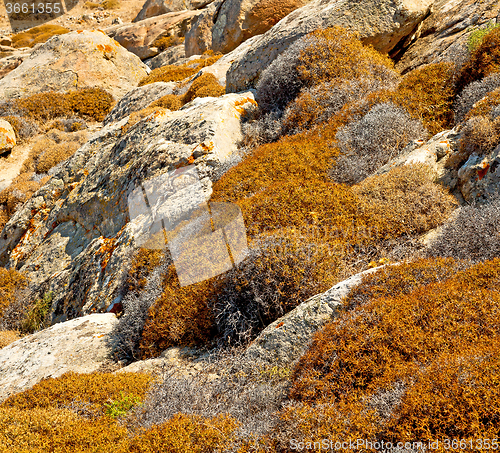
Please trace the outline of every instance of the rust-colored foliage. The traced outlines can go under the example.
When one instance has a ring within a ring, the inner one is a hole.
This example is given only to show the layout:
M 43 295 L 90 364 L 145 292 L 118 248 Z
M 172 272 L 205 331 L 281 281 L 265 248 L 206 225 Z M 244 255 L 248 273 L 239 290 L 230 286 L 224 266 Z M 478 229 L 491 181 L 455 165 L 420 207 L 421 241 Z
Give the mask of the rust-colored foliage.
M 0 348 L 6 347 L 7 346 L 20 338 L 19 332 L 10 330 L 6 330 L 8 331 L 0 331 Z
M 457 206 L 455 199 L 445 188 L 434 183 L 429 169 L 422 165 L 405 165 L 391 170 L 386 174 L 367 178 L 358 185 L 353 187 L 353 191 L 358 197 L 361 210 L 373 232 L 375 240 L 394 238 L 406 235 L 412 235 L 421 234 L 442 224 Z
M 494 90 L 486 95 L 483 99 L 479 100 L 467 114 L 465 118 L 467 120 L 473 117 L 478 116 L 482 116 L 487 117 L 491 115 L 492 109 L 500 104 L 500 88 Z
M 48 24 L 44 24 L 30 29 L 17 34 L 12 37 L 12 46 L 16 48 L 27 47 L 33 47 L 35 44 L 47 41 L 47 40 L 53 36 L 67 33 L 71 30 L 57 25 Z
M 171 266 L 168 273 L 164 278 L 164 292 L 151 308 L 142 335 L 140 345 L 141 356 L 143 359 L 157 356 L 168 347 L 179 345 L 191 345 L 208 342 L 214 335 L 214 322 L 213 315 L 208 306 L 208 299 L 215 290 L 213 279 L 207 280 L 187 286 L 180 287 L 174 267 Z
M 182 65 L 167 65 L 153 70 L 150 74 L 140 81 L 139 86 L 143 86 L 150 83 L 159 82 L 181 81 L 196 74 L 201 68 L 214 64 L 223 55 L 215 55 L 204 58 L 196 59 Z
M 341 83 L 346 80 L 368 77 L 373 78 L 384 77 L 386 73 L 380 68 L 393 69 L 393 62 L 388 57 L 381 54 L 371 47 L 364 46 L 356 36 L 341 27 L 336 26 L 330 28 L 316 30 L 308 35 L 311 39 L 311 43 L 301 52 L 300 63 L 297 69 L 301 78 L 309 87 L 325 81 Z
M 15 107 L 30 117 L 38 121 L 45 121 L 54 119 L 60 117 L 65 117 L 77 115 L 97 121 L 102 121 L 107 114 L 111 109 L 113 101 L 112 95 L 101 88 L 84 88 L 77 90 L 69 91 L 65 93 L 53 92 L 47 92 L 39 93 L 19 99 L 14 101 Z
M 452 63 L 435 63 L 418 68 L 405 75 L 402 81 L 396 91 L 395 102 L 408 110 L 413 117 L 420 119 L 429 132 L 433 135 L 452 126 L 454 116 L 452 108 L 453 100 L 455 92 L 455 87 L 453 79 L 453 71 L 454 67 Z
M 473 82 L 481 79 L 493 73 L 499 72 L 500 68 L 500 29 L 495 28 L 483 38 L 481 43 L 472 53 L 468 61 L 462 67 L 459 74 L 456 85 L 457 92 L 461 92 L 466 86 Z
M 351 290 L 343 302 L 345 308 L 350 309 L 381 297 L 395 297 L 401 295 L 407 294 L 419 287 L 424 286 L 430 283 L 442 281 L 452 277 L 461 267 L 466 265 L 449 258 L 438 258 L 436 259 L 422 259 L 412 262 L 386 266 L 374 273 L 370 274 L 364 276 L 361 283 Z
M 161 250 L 141 248 L 135 253 L 131 266 L 128 272 L 126 283 L 129 292 L 139 293 L 146 285 L 148 277 L 155 268 L 160 264 L 165 252 Z
M 162 451 L 173 453 L 182 453 L 186 452 L 203 453 L 221 451 L 230 446 L 235 437 L 235 433 L 240 423 L 228 416 L 222 415 L 212 418 L 205 418 L 200 416 L 177 414 L 168 421 L 160 425 L 155 425 L 132 440 L 129 451 L 136 453 L 155 453 Z
M 0 204 L 3 213 L 2 218 L 5 223 L 0 223 L 0 230 L 14 213 L 18 205 L 23 203 L 29 199 L 38 189 L 51 178 L 47 176 L 40 180 L 41 181 L 31 180 L 35 173 L 29 172 L 25 172 L 16 177 L 7 188 L 0 192 Z
M 317 334 L 311 347 L 298 364 L 293 378 L 292 397 L 305 402 L 330 401 L 334 403 L 350 397 L 367 397 L 400 381 L 410 386 L 423 367 L 431 366 L 444 354 L 459 357 L 466 350 L 487 342 L 498 345 L 500 330 L 496 321 L 500 308 L 500 296 L 496 290 L 500 277 L 500 260 L 493 260 L 459 272 L 451 278 L 421 286 L 408 293 L 373 299 L 330 323 Z M 455 427 L 453 423 L 446 425 L 450 435 Z M 486 408 L 477 407 L 476 411 L 481 412 Z
M 127 451 L 128 441 L 127 430 L 115 421 L 106 416 L 95 420 L 86 419 L 67 409 L 53 409 L 53 408 L 26 410 L 14 408 L 0 408 L 0 450 L 5 451 L 37 453 L 65 453 L 70 451 L 76 453 L 100 452 L 115 453 L 121 453 Z
M 169 94 L 164 96 L 150 104 L 147 108 L 161 108 L 168 109 L 172 111 L 176 111 L 180 109 L 183 105 L 182 96 L 171 94 Z
M 176 35 L 172 36 L 165 36 L 157 38 L 153 41 L 152 46 L 153 46 L 157 47 L 160 52 L 164 51 L 168 48 L 174 46 L 181 45 L 184 41 L 184 37 L 180 37 Z
M 218 97 L 225 94 L 225 87 L 219 84 L 217 78 L 213 74 L 209 73 L 205 73 L 200 76 L 194 80 L 190 87 L 183 97 L 183 103 L 185 104 L 197 97 L 207 97 L 209 96 Z
M 13 269 L 6 269 L 0 266 L 0 317 L 2 316 L 3 312 L 11 303 L 15 301 L 16 296 L 20 290 L 27 286 L 27 280 L 24 275 Z
M 13 408 L 26 411 L 34 409 L 60 409 L 75 403 L 87 403 L 87 411 L 96 417 L 105 414 L 105 403 L 120 398 L 122 394 L 132 395 L 143 398 L 152 381 L 151 377 L 144 373 L 122 373 L 118 374 L 97 372 L 86 374 L 80 374 L 72 372 L 68 372 L 57 378 L 50 378 L 41 381 L 31 388 L 10 397 L 1 404 L 0 408 Z
M 389 422 L 384 434 L 389 440 L 407 441 L 418 439 L 425 441 L 433 441 L 437 439 L 462 439 L 467 440 L 461 447 L 467 446 L 469 450 L 482 449 L 482 439 L 496 439 L 499 431 L 500 396 L 500 355 L 498 349 L 498 337 L 493 342 L 469 346 L 451 353 L 445 353 L 440 356 L 429 366 L 420 371 L 415 377 L 415 382 L 408 390 L 397 413 L 399 415 Z M 442 445 L 437 451 L 444 452 L 449 450 Z

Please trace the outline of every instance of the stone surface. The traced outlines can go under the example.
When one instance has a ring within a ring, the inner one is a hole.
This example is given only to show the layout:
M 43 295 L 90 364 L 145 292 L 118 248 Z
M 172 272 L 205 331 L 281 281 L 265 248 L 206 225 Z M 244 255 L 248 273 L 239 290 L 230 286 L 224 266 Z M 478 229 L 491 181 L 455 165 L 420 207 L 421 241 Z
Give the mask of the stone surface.
M 473 153 L 462 167 L 458 170 L 458 186 L 463 197 L 467 203 L 483 203 L 492 198 L 500 195 L 500 146 L 497 146 L 492 152 L 485 156 L 479 156 Z
M 248 359 L 261 360 L 276 365 L 286 365 L 292 363 L 304 354 L 314 334 L 318 330 L 327 322 L 338 315 L 338 311 L 343 297 L 347 296 L 352 288 L 361 282 L 363 276 L 374 272 L 384 266 L 380 266 L 359 273 L 337 284 L 324 293 L 317 295 L 302 303 L 293 310 L 266 327 L 247 349 L 245 353 Z
M 264 69 L 295 40 L 319 28 L 325 28 L 336 25 L 342 26 L 357 33 L 365 44 L 369 44 L 381 52 L 390 52 L 402 41 L 413 34 L 422 20 L 430 13 L 433 0 L 399 0 L 395 2 L 391 0 L 356 0 L 352 1 L 336 0 L 314 0 L 306 5 L 292 12 L 259 38 L 246 53 L 232 64 L 227 76 L 227 92 L 237 92 L 250 87 L 254 85 L 260 73 Z
M 240 121 L 247 103 L 254 102 L 252 92 L 212 98 L 196 99 L 176 112 L 150 115 L 124 133 L 122 129 L 129 117 L 106 126 L 97 133 L 71 157 L 53 171 L 51 180 L 17 211 L 5 227 L 0 238 L 0 265 L 7 265 L 27 273 L 35 295 L 53 290 L 52 321 L 57 322 L 98 311 L 104 311 L 122 298 L 122 289 L 135 242 L 128 209 L 128 195 L 142 182 L 164 174 L 176 168 L 192 164 L 196 166 L 207 200 L 211 193 L 211 178 L 229 168 L 234 162 L 238 142 L 242 139 Z
M 186 34 L 184 43 L 186 56 L 199 55 L 212 48 L 212 28 L 214 24 L 216 14 L 223 2 L 223 0 L 216 0 L 207 6 L 196 19 Z
M 72 89 L 98 86 L 105 89 L 118 98 L 122 96 L 138 84 L 141 79 L 147 75 L 149 69 L 134 55 L 128 52 L 115 41 L 99 31 L 78 31 L 56 36 L 35 50 L 17 67 L 0 80 L 0 96 L 10 98 L 25 96 L 45 91 L 64 91 Z
M 166 49 L 166 50 L 146 61 L 145 62 L 151 69 L 155 69 L 167 65 L 178 64 L 182 64 L 187 60 L 185 57 L 185 49 L 184 44 L 179 44 L 181 45 L 171 47 Z
M 209 4 L 214 0 L 146 0 L 141 10 L 132 22 L 137 22 L 149 18 L 171 12 L 176 12 L 186 10 L 194 10 L 201 9 Z
M 123 97 L 113 108 L 104 120 L 104 124 L 108 124 L 112 122 L 120 120 L 135 111 L 141 110 L 146 107 L 151 103 L 165 95 L 172 93 L 177 84 L 171 82 L 167 83 L 161 82 L 156 82 L 139 87 L 132 90 Z
M 94 314 L 58 324 L 34 334 L 24 337 L 5 347 L 0 350 L 0 402 L 4 400 L 11 395 L 28 389 L 45 378 L 58 377 L 67 372 L 90 373 L 97 370 L 110 356 L 111 350 L 110 334 L 118 321 L 114 314 Z
M 9 151 L 17 144 L 15 132 L 10 123 L 5 120 L 0 119 L 0 155 Z
M 191 55 L 193 51 L 208 48 L 225 53 L 230 52 L 243 42 L 249 38 L 266 32 L 281 19 L 296 9 L 308 3 L 308 0 L 227 0 L 220 2 L 213 8 L 207 8 L 197 22 L 193 26 L 186 38 L 186 45 L 187 55 Z
M 434 5 L 433 13 L 421 23 L 416 34 L 399 49 L 405 51 L 397 65 L 398 69 L 404 73 L 421 65 L 429 63 L 444 61 L 451 61 L 457 63 L 461 63 L 467 55 L 467 40 L 474 27 L 485 25 L 490 21 L 495 21 L 500 13 L 500 3 L 495 0 L 437 0 Z
M 375 173 L 379 175 L 386 173 L 392 168 L 405 165 L 422 163 L 428 166 L 433 172 L 435 179 L 452 189 L 456 188 L 456 177 L 446 166 L 447 161 L 450 156 L 458 151 L 458 143 L 460 136 L 458 129 L 453 129 L 438 133 L 426 142 L 419 140 L 412 141 L 409 145 L 402 150 L 399 156 L 387 164 L 379 168 Z
M 106 30 L 109 36 L 113 38 L 129 51 L 133 53 L 142 59 L 153 57 L 159 53 L 158 49 L 153 46 L 153 42 L 159 37 L 169 35 L 184 36 L 193 21 L 200 13 L 199 11 L 181 11 L 177 12 L 168 13 L 131 24 L 122 25 L 117 27 L 111 27 Z

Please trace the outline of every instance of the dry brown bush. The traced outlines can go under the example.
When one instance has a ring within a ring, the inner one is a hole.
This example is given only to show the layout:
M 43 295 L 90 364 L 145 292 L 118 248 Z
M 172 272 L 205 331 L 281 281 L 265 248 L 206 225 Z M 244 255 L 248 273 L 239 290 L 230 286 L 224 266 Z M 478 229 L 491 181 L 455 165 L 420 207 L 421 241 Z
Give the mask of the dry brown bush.
M 360 184 L 353 187 L 353 191 L 358 197 L 363 212 L 367 219 L 368 224 L 376 231 L 379 240 L 385 238 L 421 234 L 442 224 L 457 206 L 456 200 L 444 187 L 433 183 L 430 170 L 423 165 L 406 165 L 393 169 L 384 175 L 369 177 Z
M 7 346 L 20 338 L 21 338 L 18 332 L 16 331 L 8 330 L 10 331 L 0 331 L 0 348 L 6 347 Z

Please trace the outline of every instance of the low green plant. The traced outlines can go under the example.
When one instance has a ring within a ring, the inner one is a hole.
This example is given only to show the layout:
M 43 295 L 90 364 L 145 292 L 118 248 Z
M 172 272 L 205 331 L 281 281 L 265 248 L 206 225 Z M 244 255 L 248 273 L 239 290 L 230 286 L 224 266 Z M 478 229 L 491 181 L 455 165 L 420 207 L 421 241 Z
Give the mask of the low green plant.
M 105 414 L 112 418 L 117 418 L 125 415 L 133 408 L 138 405 L 142 404 L 141 397 L 133 395 L 128 395 L 123 392 L 120 392 L 120 398 L 105 404 Z
M 21 332 L 24 334 L 30 334 L 35 332 L 46 326 L 47 322 L 46 318 L 50 310 L 53 297 L 53 292 L 47 292 L 41 299 L 37 299 L 34 305 L 30 311 L 29 311 L 21 325 Z
M 474 52 L 481 44 L 485 36 L 493 30 L 500 27 L 500 24 L 497 24 L 492 21 L 489 21 L 484 28 L 470 28 L 469 31 L 472 30 L 471 34 L 469 36 L 467 44 L 468 49 L 470 53 Z

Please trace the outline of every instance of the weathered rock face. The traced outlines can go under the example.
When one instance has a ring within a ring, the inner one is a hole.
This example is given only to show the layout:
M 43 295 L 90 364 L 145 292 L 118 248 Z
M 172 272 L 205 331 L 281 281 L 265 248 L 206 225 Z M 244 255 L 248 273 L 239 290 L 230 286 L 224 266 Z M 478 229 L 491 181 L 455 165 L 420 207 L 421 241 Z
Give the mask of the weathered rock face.
M 153 114 L 138 123 L 123 134 L 121 128 L 128 120 L 128 116 L 119 122 L 109 124 L 96 134 L 70 158 L 54 170 L 51 180 L 17 211 L 5 227 L 0 238 L 0 264 L 25 271 L 36 294 L 53 291 L 54 295 L 52 310 L 53 322 L 62 321 L 96 311 L 102 311 L 121 300 L 123 285 L 131 253 L 135 245 L 128 208 L 128 195 L 141 183 L 180 167 L 191 164 L 196 166 L 207 200 L 211 193 L 211 178 L 231 165 L 241 136 L 240 117 L 249 102 L 254 102 L 252 92 L 213 98 L 196 99 L 176 112 Z
M 16 144 L 16 136 L 14 131 L 10 123 L 0 118 L 0 154 L 10 151 Z
M 66 322 L 57 324 L 49 328 L 20 339 L 0 350 L 0 402 L 5 400 L 10 395 L 29 389 L 44 378 L 53 377 L 58 377 L 67 372 L 90 373 L 96 371 L 105 361 L 110 359 L 112 349 L 111 332 L 118 321 L 114 314 L 94 314 Z
M 308 0 L 283 0 L 279 1 L 263 0 L 226 0 L 218 4 L 215 9 L 206 9 L 199 21 L 193 27 L 186 39 L 187 54 L 191 55 L 191 51 L 205 47 L 211 48 L 215 51 L 226 53 L 234 49 L 240 44 L 249 38 L 266 32 L 281 19 L 296 9 L 308 3 Z M 195 30 L 197 26 L 201 27 L 200 31 Z M 205 30 L 208 25 L 209 31 Z
M 108 35 L 113 38 L 130 52 L 142 59 L 153 57 L 159 53 L 158 49 L 152 46 L 153 42 L 160 36 L 173 35 L 184 36 L 193 21 L 200 13 L 199 11 L 183 11 L 179 12 L 168 13 L 131 24 L 123 25 L 107 29 Z
M 155 69 L 167 65 L 178 64 L 182 64 L 185 59 L 185 51 L 184 44 L 182 44 L 177 46 L 173 46 L 169 48 L 152 58 L 144 62 L 152 69 Z
M 485 156 L 479 156 L 473 153 L 462 167 L 458 170 L 458 184 L 461 193 L 466 202 L 471 203 L 477 202 L 481 203 L 500 195 L 500 146 L 497 146 L 491 153 Z
M 264 69 L 281 53 L 297 39 L 319 28 L 325 28 L 336 25 L 342 26 L 350 30 L 357 32 L 364 43 L 373 45 L 376 49 L 382 52 L 390 52 L 403 40 L 414 33 L 421 21 L 429 15 L 434 0 L 400 0 L 396 2 L 385 0 L 357 0 L 348 2 L 337 0 L 313 0 L 313 1 L 291 13 L 268 31 L 262 35 L 244 55 L 233 63 L 227 75 L 227 92 L 237 92 L 254 85 L 260 73 Z
M 79 31 L 57 36 L 52 38 L 33 52 L 15 69 L 0 80 L 0 97 L 12 98 L 25 96 L 45 91 L 64 91 L 72 89 L 98 86 L 104 88 L 119 99 L 131 89 L 137 86 L 138 82 L 148 74 L 149 68 L 142 63 L 138 57 L 127 51 L 104 33 L 99 31 Z
M 297 307 L 265 328 L 244 353 L 249 359 L 260 360 L 277 365 L 286 365 L 292 363 L 304 354 L 314 334 L 318 330 L 327 322 L 338 315 L 338 309 L 341 305 L 342 298 L 348 295 L 352 288 L 361 282 L 363 276 L 374 272 L 384 266 L 380 266 L 357 274 L 334 286 L 324 293 L 314 296 Z
M 188 31 L 185 36 L 185 52 L 186 56 L 199 55 L 212 48 L 212 28 L 214 25 L 214 19 L 218 10 L 223 2 L 223 0 L 215 0 L 202 12 L 192 24 L 191 28 Z
M 477 1 L 473 0 L 436 0 L 433 13 L 423 21 L 413 39 L 407 41 L 404 47 L 408 47 L 397 64 L 397 68 L 404 73 L 421 65 L 434 62 L 449 61 L 460 63 L 467 55 L 467 40 L 471 31 L 469 27 L 482 25 L 498 17 L 500 13 L 500 3 L 494 0 Z
M 177 84 L 172 82 L 167 83 L 161 82 L 157 82 L 139 87 L 126 94 L 114 107 L 104 120 L 104 124 L 108 124 L 120 120 L 135 111 L 141 110 L 146 107 L 151 103 L 165 95 L 172 93 Z
M 171 12 L 174 12 L 186 10 L 195 10 L 203 8 L 212 2 L 214 0 L 146 0 L 141 10 L 132 22 L 137 22 L 149 18 Z

